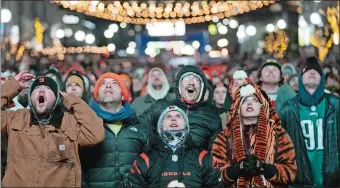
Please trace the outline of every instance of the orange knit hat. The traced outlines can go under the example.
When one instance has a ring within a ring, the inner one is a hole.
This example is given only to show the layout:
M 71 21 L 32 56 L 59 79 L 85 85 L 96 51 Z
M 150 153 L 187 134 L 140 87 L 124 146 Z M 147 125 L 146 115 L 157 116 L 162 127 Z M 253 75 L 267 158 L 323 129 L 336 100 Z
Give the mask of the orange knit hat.
M 110 78 L 115 79 L 118 83 L 121 89 L 123 98 L 123 101 L 125 101 L 129 99 L 129 92 L 125 85 L 124 80 L 118 75 L 114 73 L 110 72 L 109 72 L 100 76 L 95 85 L 94 92 L 94 98 L 97 102 L 98 100 L 98 90 L 101 83 L 105 78 Z

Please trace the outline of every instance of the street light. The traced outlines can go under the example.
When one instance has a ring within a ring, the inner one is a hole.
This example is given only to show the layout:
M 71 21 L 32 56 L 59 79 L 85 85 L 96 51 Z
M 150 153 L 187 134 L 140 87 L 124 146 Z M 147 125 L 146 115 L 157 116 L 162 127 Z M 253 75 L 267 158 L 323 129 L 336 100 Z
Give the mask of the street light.
M 87 34 L 85 38 L 85 42 L 88 44 L 93 44 L 95 41 L 95 36 L 92 34 Z
M 273 32 L 275 30 L 275 26 L 273 24 L 269 24 L 266 26 L 266 30 L 269 32 Z
M 109 43 L 107 47 L 109 52 L 111 52 L 115 51 L 115 47 L 116 48 L 114 44 L 112 43 L 110 43 L 110 45 Z
M 229 26 L 233 29 L 237 28 L 239 24 L 238 23 L 236 20 L 233 19 L 229 21 Z
M 109 30 L 110 30 L 115 33 L 116 32 L 117 32 L 119 28 L 118 25 L 114 23 L 115 24 L 110 24 L 109 26 Z
M 1 23 L 8 23 L 11 19 L 11 15 L 12 17 L 11 13 L 12 12 L 8 9 L 1 9 Z
M 281 19 L 279 21 L 278 19 L 277 26 L 279 29 L 285 29 L 287 25 L 285 21 L 286 20 Z
M 313 12 L 310 16 L 310 20 L 312 24 L 317 25 L 322 25 L 322 21 L 319 13 L 315 12 Z
M 75 34 L 75 39 L 78 41 L 83 41 L 85 39 L 85 35 L 84 31 L 77 31 Z
M 228 31 L 227 27 L 223 25 L 219 27 L 218 28 L 218 32 L 223 35 L 227 33 Z
M 114 32 L 113 31 L 108 29 L 109 30 L 105 30 L 104 35 L 106 38 L 112 38 L 114 36 Z
M 246 34 L 250 36 L 254 36 L 256 33 L 256 27 L 252 25 L 248 25 L 250 26 L 247 26 L 246 30 Z
M 226 39 L 220 39 L 217 41 L 217 45 L 220 47 L 224 47 L 228 45 L 228 40 Z
M 61 39 L 62 38 L 65 36 L 65 33 L 63 29 L 59 29 L 55 32 L 57 33 L 55 34 L 57 38 Z

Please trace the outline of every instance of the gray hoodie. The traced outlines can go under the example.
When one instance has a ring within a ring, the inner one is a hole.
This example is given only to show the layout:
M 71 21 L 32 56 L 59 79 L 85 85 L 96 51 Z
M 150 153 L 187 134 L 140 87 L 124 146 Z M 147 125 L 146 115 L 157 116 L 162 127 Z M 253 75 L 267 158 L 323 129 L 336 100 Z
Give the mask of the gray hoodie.
M 170 86 L 169 82 L 165 74 L 161 68 L 155 67 L 156 68 L 152 68 L 149 72 L 149 76 L 147 88 L 147 93 L 145 96 L 141 96 L 135 99 L 132 103 L 132 107 L 135 109 L 137 116 L 141 114 L 144 110 L 148 109 L 156 100 L 166 98 L 170 88 Z M 155 90 L 152 85 L 151 80 L 151 73 L 154 71 L 160 71 L 163 76 L 164 83 L 163 84 L 161 90 Z

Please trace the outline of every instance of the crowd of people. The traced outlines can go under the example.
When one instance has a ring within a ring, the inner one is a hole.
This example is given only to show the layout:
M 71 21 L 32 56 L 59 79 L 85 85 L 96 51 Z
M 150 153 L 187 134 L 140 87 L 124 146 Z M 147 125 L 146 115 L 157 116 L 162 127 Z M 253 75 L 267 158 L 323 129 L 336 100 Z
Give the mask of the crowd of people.
M 179 187 L 340 187 L 340 164 L 339 73 L 336 67 L 323 66 L 316 57 L 308 57 L 302 66 L 273 59 L 267 59 L 258 67 L 228 66 L 224 64 L 212 65 L 201 64 L 181 66 L 177 69 L 161 66 L 146 68 L 132 68 L 124 64 L 105 67 L 110 63 L 99 61 L 97 71 L 88 68 L 89 62 L 84 61 L 67 65 L 48 62 L 47 57 L 41 57 L 39 64 L 23 62 L 15 70 L 8 65 L 2 70 L 1 79 L 1 154 L 2 186 L 8 187 Z

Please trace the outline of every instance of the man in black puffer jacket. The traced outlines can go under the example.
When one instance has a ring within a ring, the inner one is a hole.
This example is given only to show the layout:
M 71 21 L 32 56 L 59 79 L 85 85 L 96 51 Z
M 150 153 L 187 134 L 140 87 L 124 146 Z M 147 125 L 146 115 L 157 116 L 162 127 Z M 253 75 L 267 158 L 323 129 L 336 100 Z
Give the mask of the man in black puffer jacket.
M 175 105 L 185 111 L 189 120 L 191 128 L 190 134 L 196 148 L 201 148 L 210 151 L 215 138 L 221 129 L 221 121 L 217 112 L 212 110 L 210 106 L 204 100 L 207 84 L 206 78 L 203 72 L 199 67 L 189 65 L 181 68 L 176 77 L 175 100 L 171 101 L 164 99 L 158 100 L 148 109 L 143 112 L 139 117 L 141 122 L 144 126 L 148 127 L 149 135 L 151 142 L 154 142 L 157 132 L 157 124 L 158 118 L 163 111 L 169 106 Z
M 220 174 L 216 161 L 211 154 L 204 150 L 193 147 L 192 142 L 190 139 L 190 127 L 188 119 L 184 111 L 176 106 L 170 106 L 165 109 L 159 117 L 157 129 L 157 137 L 158 141 L 150 151 L 143 153 L 133 162 L 133 166 L 130 170 L 128 181 L 126 182 L 127 187 L 140 188 L 149 188 L 158 187 L 162 188 L 185 187 L 208 187 L 210 188 L 223 186 L 220 180 L 219 182 Z
M 279 116 L 283 126 L 285 128 L 292 140 L 295 148 L 296 154 L 297 170 L 295 182 L 289 187 L 320 188 L 340 188 L 340 141 L 339 98 L 333 95 L 324 92 L 325 84 L 325 77 L 322 69 L 318 61 L 315 57 L 307 58 L 307 63 L 304 67 L 302 72 L 299 76 L 298 95 L 284 104 L 279 112 Z
M 95 86 L 94 92 L 94 96 L 89 105 L 104 122 L 105 134 L 105 138 L 103 142 L 93 147 L 82 149 L 80 155 L 82 167 L 82 187 L 98 188 L 107 187 L 123 187 L 129 170 L 131 168 L 133 160 L 135 160 L 140 153 L 142 153 L 147 142 L 147 133 L 139 123 L 135 113 L 128 101 L 129 94 L 124 82 L 120 77 L 120 76 L 113 73 L 104 73 L 98 80 Z

